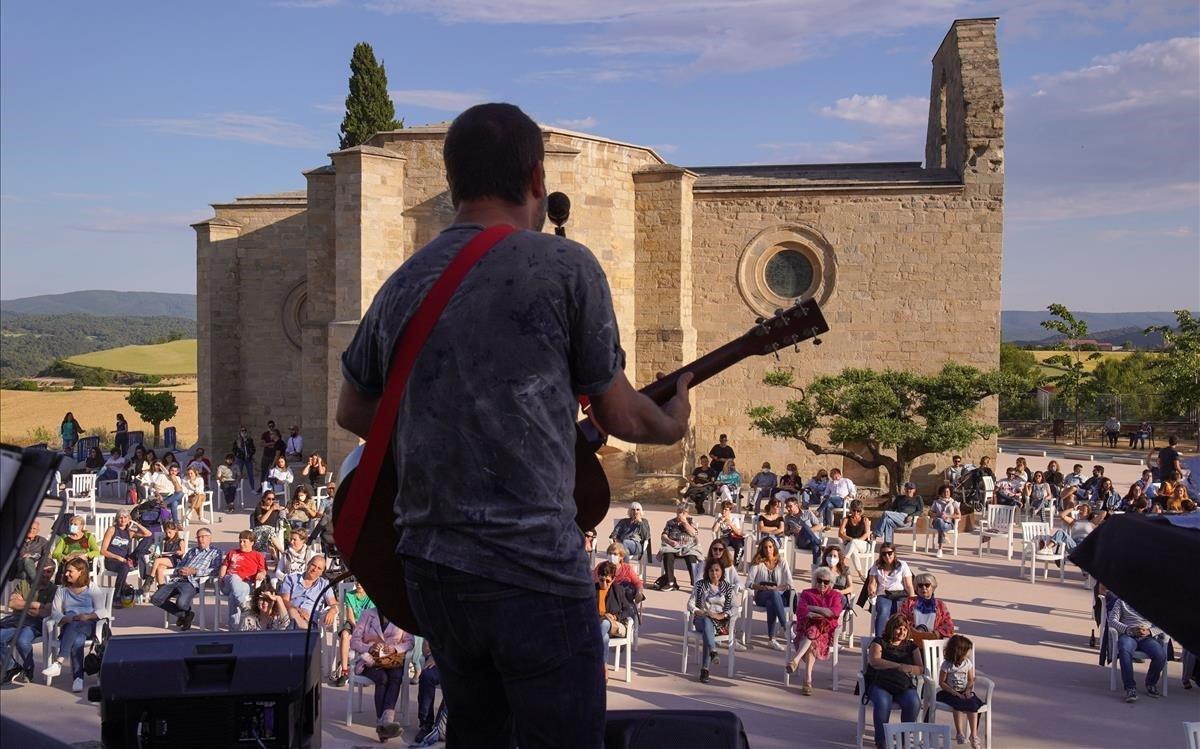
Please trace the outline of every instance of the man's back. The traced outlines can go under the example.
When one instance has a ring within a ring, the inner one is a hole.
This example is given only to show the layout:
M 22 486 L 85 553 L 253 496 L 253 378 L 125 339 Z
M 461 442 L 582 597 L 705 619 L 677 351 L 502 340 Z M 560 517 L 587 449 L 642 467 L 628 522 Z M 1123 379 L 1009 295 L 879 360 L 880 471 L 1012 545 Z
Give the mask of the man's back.
M 597 261 L 585 247 L 548 234 L 519 230 L 499 242 L 472 268 L 451 300 L 416 361 L 401 408 L 393 445 L 400 490 L 395 507 L 401 533 L 398 551 L 484 577 L 574 598 L 595 595 L 574 520 L 574 425 L 578 394 L 594 394 L 605 390 L 624 363 L 607 283 Z M 376 397 L 382 391 L 395 342 L 421 299 L 452 258 L 482 228 L 475 224 L 452 225 L 407 261 L 383 286 L 343 358 L 343 374 L 359 391 Z

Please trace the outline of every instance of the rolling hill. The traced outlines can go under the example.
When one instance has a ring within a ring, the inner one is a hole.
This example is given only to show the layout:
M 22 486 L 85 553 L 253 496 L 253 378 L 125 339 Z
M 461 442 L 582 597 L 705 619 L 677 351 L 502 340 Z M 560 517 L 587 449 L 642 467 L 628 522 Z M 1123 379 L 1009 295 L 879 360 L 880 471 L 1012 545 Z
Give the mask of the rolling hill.
M 1154 325 L 1176 325 L 1175 313 L 1168 311 L 1134 312 L 1073 312 L 1074 315 L 1087 323 L 1090 331 L 1089 337 L 1119 345 L 1128 339 L 1138 346 L 1152 344 L 1139 341 L 1143 329 Z M 1051 317 L 1046 310 L 1025 311 L 1021 310 L 1008 310 L 1001 313 L 1002 340 L 1006 342 L 1038 343 L 1055 341 L 1059 338 L 1051 334 L 1039 324 Z
M 176 338 L 194 338 L 197 334 L 195 320 L 172 317 L 105 317 L 82 314 L 64 315 L 32 315 L 5 313 L 0 319 L 0 379 L 27 377 L 35 375 L 51 366 L 55 360 L 95 351 L 136 344 L 148 344 Z
M 197 340 L 192 338 L 151 345 L 132 345 L 92 352 L 70 357 L 65 361 L 73 365 L 149 375 L 195 375 L 197 370 Z
M 43 295 L 0 301 L 0 314 L 58 315 L 75 314 L 108 317 L 170 317 L 196 319 L 196 298 L 194 294 L 98 290 L 86 290 L 61 294 Z

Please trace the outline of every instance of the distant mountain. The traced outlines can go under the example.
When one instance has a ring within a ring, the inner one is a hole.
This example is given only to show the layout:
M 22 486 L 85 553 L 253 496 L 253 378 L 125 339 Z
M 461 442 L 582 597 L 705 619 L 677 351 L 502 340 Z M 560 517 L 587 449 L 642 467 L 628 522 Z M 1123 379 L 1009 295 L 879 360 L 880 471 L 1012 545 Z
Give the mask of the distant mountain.
M 149 317 L 132 315 L 102 316 L 81 314 L 69 315 L 33 315 L 5 312 L 0 321 L 0 379 L 34 376 L 50 366 L 55 360 L 86 353 L 129 345 L 158 343 L 176 338 L 194 338 L 196 334 L 196 320 L 177 317 Z
M 1127 339 L 1140 346 L 1141 331 L 1152 325 L 1176 325 L 1175 313 L 1168 311 L 1138 312 L 1072 312 L 1089 325 L 1089 337 L 1112 342 L 1120 346 Z M 1044 320 L 1050 319 L 1049 313 L 1043 310 L 1031 311 L 1010 310 L 1001 312 L 1002 341 L 1031 342 L 1052 341 L 1058 339 L 1039 324 Z M 1106 336 L 1110 335 L 1125 336 L 1112 340 Z M 1137 336 L 1130 335 L 1131 329 L 1136 329 Z
M 108 317 L 166 317 L 196 319 L 196 295 L 190 294 L 97 290 L 87 290 L 60 294 L 44 295 L 0 301 L 0 313 L 43 315 L 78 314 Z

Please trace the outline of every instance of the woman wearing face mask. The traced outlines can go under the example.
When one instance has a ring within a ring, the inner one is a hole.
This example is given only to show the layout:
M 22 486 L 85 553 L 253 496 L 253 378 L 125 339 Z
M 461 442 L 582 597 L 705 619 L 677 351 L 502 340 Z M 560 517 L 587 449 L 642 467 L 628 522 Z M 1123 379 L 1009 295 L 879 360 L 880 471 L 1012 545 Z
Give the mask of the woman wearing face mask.
M 621 542 L 613 542 L 608 546 L 606 559 L 616 566 L 615 582 L 628 584 L 634 587 L 639 594 L 643 588 L 643 582 L 636 569 L 626 561 L 627 551 Z M 593 570 L 593 582 L 599 582 L 598 567 Z
M 844 596 L 843 610 L 852 610 L 853 599 L 851 593 L 850 571 L 841 549 L 835 545 L 824 548 L 820 566 L 829 568 L 833 573 L 832 588 Z
M 100 546 L 93 534 L 86 530 L 84 519 L 79 516 L 72 516 L 69 522 L 68 533 L 58 536 L 51 552 L 51 557 L 60 563 L 60 579 L 63 562 L 73 559 L 83 559 L 88 563 L 100 555 Z

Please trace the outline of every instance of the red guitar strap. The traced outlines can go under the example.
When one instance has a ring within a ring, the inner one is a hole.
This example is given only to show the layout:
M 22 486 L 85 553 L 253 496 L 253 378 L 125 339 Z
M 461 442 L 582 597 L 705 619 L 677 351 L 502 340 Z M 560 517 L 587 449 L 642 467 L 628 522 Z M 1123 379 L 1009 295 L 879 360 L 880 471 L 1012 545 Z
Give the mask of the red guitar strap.
M 449 301 L 470 270 L 498 242 L 517 229 L 509 225 L 496 225 L 484 229 L 460 250 L 430 289 L 406 327 L 395 347 L 384 391 L 378 405 L 355 477 L 335 526 L 335 534 L 339 549 L 347 559 L 352 557 L 367 514 L 369 503 L 385 457 L 392 440 L 401 402 L 416 359 Z

